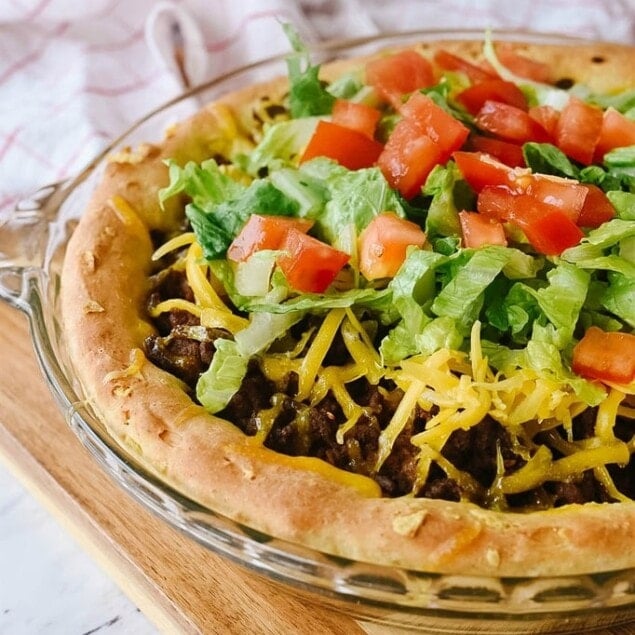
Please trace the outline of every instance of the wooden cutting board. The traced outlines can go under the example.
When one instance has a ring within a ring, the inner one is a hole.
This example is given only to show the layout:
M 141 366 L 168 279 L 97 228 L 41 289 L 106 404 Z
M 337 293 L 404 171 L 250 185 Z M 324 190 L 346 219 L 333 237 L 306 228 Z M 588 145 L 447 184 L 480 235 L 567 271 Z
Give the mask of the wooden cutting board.
M 25 316 L 0 302 L 0 458 L 94 558 L 163 633 L 260 634 L 376 635 L 403 631 L 355 620 L 320 603 L 318 597 L 276 584 L 209 551 L 165 524 L 124 493 L 96 463 L 67 426 L 43 379 L 35 359 Z M 602 631 L 608 635 L 633 635 L 634 627 L 624 626 Z
M 35 359 L 25 316 L 0 302 L 0 459 L 57 518 L 163 633 L 259 633 L 277 635 L 288 633 L 363 634 L 368 632 L 351 619 L 318 605 L 307 607 L 307 597 L 290 592 L 212 553 L 165 524 L 124 493 L 96 463 L 67 426 L 43 379 Z

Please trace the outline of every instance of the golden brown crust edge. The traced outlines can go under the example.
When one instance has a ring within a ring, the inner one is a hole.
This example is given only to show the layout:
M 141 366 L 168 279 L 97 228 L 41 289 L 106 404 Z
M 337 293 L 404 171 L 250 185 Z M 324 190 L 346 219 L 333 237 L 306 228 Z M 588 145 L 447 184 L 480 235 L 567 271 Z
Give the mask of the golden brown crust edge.
M 256 446 L 231 424 L 206 413 L 187 396 L 178 380 L 137 356 L 151 327 L 142 315 L 152 246 L 147 230 L 172 221 L 157 212 L 156 191 L 168 181 L 162 158 L 176 156 L 202 160 L 216 143 L 222 143 L 215 104 L 178 126 L 160 146 L 149 147 L 144 159 L 134 164 L 110 164 L 69 244 L 63 272 L 61 302 L 70 353 L 90 401 L 104 419 L 113 437 L 134 457 L 169 484 L 206 506 L 265 533 L 348 558 L 427 571 L 502 576 L 559 575 L 634 567 L 635 503 L 574 506 L 524 515 L 492 512 L 467 504 L 412 498 L 380 499 L 371 480 L 353 476 L 353 486 L 342 479 L 338 470 L 319 466 L 316 460 L 295 460 Z M 519 45 L 532 58 L 548 60 L 559 74 L 582 81 L 597 91 L 635 85 L 635 70 L 631 64 L 633 49 L 609 45 L 569 48 Z M 234 93 L 222 101 L 244 120 L 246 104 L 263 91 L 282 93 L 285 83 L 280 81 Z M 121 215 L 107 203 L 116 193 L 127 199 L 141 218 Z M 477 57 L 480 43 L 444 42 L 441 46 L 470 57 Z M 339 62 L 323 70 L 332 77 L 356 62 Z M 582 61 L 601 55 L 603 63 L 584 67 Z

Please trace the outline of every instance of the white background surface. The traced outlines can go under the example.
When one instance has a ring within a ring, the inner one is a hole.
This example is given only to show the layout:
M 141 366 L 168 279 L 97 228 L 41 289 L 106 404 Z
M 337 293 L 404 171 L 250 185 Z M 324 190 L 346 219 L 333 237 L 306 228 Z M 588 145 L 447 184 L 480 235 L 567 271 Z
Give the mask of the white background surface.
M 95 633 L 106 635 L 155 635 L 156 629 L 84 552 L 58 523 L 17 481 L 0 463 L 0 632 L 4 635 L 31 635 L 42 634 L 87 635 Z

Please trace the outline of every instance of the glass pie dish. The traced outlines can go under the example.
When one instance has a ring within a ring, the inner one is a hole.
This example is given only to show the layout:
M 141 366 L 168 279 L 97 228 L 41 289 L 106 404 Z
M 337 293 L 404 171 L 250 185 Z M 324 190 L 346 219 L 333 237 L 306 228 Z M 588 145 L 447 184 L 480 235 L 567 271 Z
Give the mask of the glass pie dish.
M 169 524 L 210 549 L 286 585 L 314 593 L 316 598 L 337 610 L 357 618 L 429 632 L 462 633 L 466 632 L 499 633 L 543 632 L 574 633 L 635 621 L 635 569 L 580 575 L 542 578 L 528 577 L 502 578 L 428 573 L 337 558 L 257 532 L 197 504 L 150 474 L 111 437 L 86 400 L 68 355 L 58 309 L 61 266 L 67 241 L 101 175 L 110 152 L 121 147 L 134 147 L 143 142 L 157 140 L 170 124 L 191 114 L 203 104 L 241 87 L 285 73 L 285 57 L 276 57 L 233 72 L 189 92 L 147 115 L 118 139 L 73 180 L 44 187 L 27 200 L 21 201 L 9 217 L 0 219 L 0 298 L 28 314 L 34 347 L 44 375 L 68 423 L 102 468 L 128 493 Z M 389 45 L 445 39 L 481 39 L 482 33 L 466 31 L 425 31 L 330 44 L 312 51 L 315 62 L 363 55 Z M 561 44 L 564 39 L 519 33 L 497 33 L 497 38 Z

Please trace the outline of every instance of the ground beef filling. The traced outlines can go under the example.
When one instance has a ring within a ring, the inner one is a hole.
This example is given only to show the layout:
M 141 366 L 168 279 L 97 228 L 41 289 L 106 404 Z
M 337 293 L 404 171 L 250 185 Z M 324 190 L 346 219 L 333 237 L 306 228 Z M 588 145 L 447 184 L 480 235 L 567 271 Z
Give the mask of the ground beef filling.
M 296 400 L 298 377 L 291 372 L 277 385 L 264 375 L 257 361 L 252 360 L 240 389 L 219 416 L 232 422 L 247 435 L 255 435 L 261 427 L 262 413 L 276 406 L 276 414 L 264 441 L 266 447 L 288 455 L 317 457 L 339 468 L 374 478 L 386 496 L 394 497 L 413 493 L 417 475 L 417 449 L 410 441 L 411 437 L 425 429 L 426 422 L 434 414 L 418 409 L 395 441 L 392 451 L 378 472 L 374 471 L 380 433 L 389 423 L 402 396 L 402 392 L 386 379 L 376 387 L 363 378 L 347 385 L 351 397 L 367 411 L 344 436 L 342 444 L 336 438 L 337 429 L 346 419 L 336 399 L 330 393 L 314 407 Z M 489 416 L 469 430 L 457 430 L 449 438 L 440 453 L 457 468 L 470 476 L 476 485 L 468 491 L 433 462 L 425 482 L 418 485 L 417 496 L 455 501 L 469 500 L 484 506 L 493 506 L 486 494 L 497 476 L 497 456 L 502 458 L 505 474 L 510 474 L 526 463 L 517 452 L 506 429 Z M 170 311 L 154 321 L 158 332 L 145 340 L 145 352 L 150 361 L 181 379 L 190 387 L 194 399 L 197 378 L 208 368 L 215 351 L 213 341 L 218 338 L 232 338 L 226 330 L 201 328 L 196 317 L 185 311 Z M 572 503 L 611 502 L 610 497 L 590 469 L 566 482 L 548 482 L 530 491 L 509 496 L 494 505 L 517 510 L 556 507 Z M 191 292 L 182 274 L 171 270 L 156 277 L 148 302 L 149 308 L 166 298 L 181 297 L 192 301 Z M 635 459 L 625 467 L 609 466 L 609 471 L 618 489 L 627 496 L 635 499 Z M 594 410 L 588 410 L 574 419 L 574 441 L 594 436 Z M 349 361 L 345 347 L 336 339 L 324 363 L 343 364 Z M 621 418 L 616 429 L 616 435 L 627 442 L 633 437 L 632 424 Z M 567 438 L 565 429 L 556 429 L 557 433 Z M 534 440 L 539 443 L 544 441 L 538 434 Z

